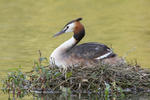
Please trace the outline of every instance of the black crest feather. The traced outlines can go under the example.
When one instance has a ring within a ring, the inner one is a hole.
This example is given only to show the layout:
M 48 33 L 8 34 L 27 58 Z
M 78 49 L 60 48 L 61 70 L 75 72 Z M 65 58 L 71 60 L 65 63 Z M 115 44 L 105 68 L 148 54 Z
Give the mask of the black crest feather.
M 73 23 L 73 22 L 82 20 L 82 18 L 78 18 L 69 22 L 64 26 L 67 26 L 69 24 Z
M 77 18 L 76 21 L 78 21 L 82 20 L 82 18 Z

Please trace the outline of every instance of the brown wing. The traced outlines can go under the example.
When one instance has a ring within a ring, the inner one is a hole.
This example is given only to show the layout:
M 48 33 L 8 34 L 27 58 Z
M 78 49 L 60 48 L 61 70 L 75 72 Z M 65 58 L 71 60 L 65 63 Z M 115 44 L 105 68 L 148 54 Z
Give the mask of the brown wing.
M 96 57 L 104 56 L 106 53 L 106 57 L 103 58 L 105 58 L 115 56 L 117 55 L 114 53 L 113 52 L 110 48 L 103 44 L 96 43 L 90 42 L 92 43 L 83 43 L 85 44 L 78 45 L 74 47 L 70 50 L 68 52 L 69 54 L 67 55 L 72 55 L 78 58 L 91 59 L 98 58 Z

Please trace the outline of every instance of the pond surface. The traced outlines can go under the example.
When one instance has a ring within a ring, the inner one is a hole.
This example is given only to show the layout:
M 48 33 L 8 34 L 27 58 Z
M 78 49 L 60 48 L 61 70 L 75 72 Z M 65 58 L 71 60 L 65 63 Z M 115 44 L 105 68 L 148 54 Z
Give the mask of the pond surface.
M 55 94 L 34 94 L 34 96 L 28 96 L 27 98 L 27 96 L 19 100 L 31 100 L 31 98 L 34 100 L 150 100 L 150 94 L 147 93 L 143 94 L 145 93 L 134 94 L 130 94 L 126 95 L 123 97 L 114 97 L 116 96 L 112 97 L 106 97 L 102 96 L 99 94 L 89 94 L 85 93 L 79 94 L 71 94 L 61 93 L 63 94 L 56 93 L 58 94 L 53 95 Z M 9 98 L 12 99 L 14 98 Z M 16 99 L 15 97 L 14 99 Z
M 32 98 L 37 99 L 48 100 L 52 99 L 50 100 L 148 100 L 150 99 L 150 95 L 146 94 L 129 94 L 125 97 L 110 97 L 106 98 L 101 96 L 97 94 L 88 94 L 90 95 L 86 94 L 74 94 L 70 95 L 62 94 L 57 94 L 56 96 L 52 95 L 48 94 L 50 95 L 38 95 L 37 97 L 37 95 Z
M 88 0 L 76 0 L 72 1 L 64 0 L 59 1 L 57 0 L 29 0 L 1 0 L 0 3 L 0 65 L 0 76 L 1 78 L 5 76 L 7 72 L 15 70 L 21 65 L 21 68 L 25 71 L 30 71 L 33 65 L 33 61 L 38 58 L 38 50 L 41 50 L 43 56 L 48 57 L 55 48 L 65 41 L 71 37 L 72 33 L 65 34 L 56 38 L 52 38 L 53 34 L 59 31 L 67 22 L 79 17 L 83 18 L 82 22 L 85 26 L 86 31 L 86 35 L 80 43 L 89 42 L 98 42 L 103 43 L 113 48 L 116 53 L 120 56 L 125 57 L 128 61 L 133 62 L 136 60 L 143 67 L 150 68 L 150 10 L 150 0 L 94 0 L 96 1 Z M 0 96 L 0 99 L 6 98 L 8 96 Z

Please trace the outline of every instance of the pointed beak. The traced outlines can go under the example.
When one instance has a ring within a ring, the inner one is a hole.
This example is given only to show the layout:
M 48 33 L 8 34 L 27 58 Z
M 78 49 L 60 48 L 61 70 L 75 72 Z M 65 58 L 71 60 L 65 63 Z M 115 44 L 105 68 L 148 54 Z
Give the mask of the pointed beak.
M 59 32 L 52 36 L 54 37 L 58 36 L 66 32 L 63 30 Z

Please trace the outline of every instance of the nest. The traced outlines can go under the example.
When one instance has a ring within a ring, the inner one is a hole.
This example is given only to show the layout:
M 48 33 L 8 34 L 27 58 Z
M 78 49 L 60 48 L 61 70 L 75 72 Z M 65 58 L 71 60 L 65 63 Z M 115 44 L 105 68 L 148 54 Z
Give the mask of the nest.
M 110 91 L 117 91 L 118 89 L 119 88 L 125 91 L 149 91 L 150 87 L 150 72 L 144 69 L 140 68 L 140 66 L 136 65 L 133 66 L 124 64 L 124 65 L 117 66 L 101 65 L 96 66 L 92 68 L 82 67 L 83 66 L 75 67 L 70 67 L 66 69 L 68 70 L 63 71 L 63 70 L 56 67 L 44 67 L 39 69 L 39 71 L 34 70 L 31 74 L 30 72 L 30 82 L 32 85 L 32 87 L 30 87 L 31 90 L 36 91 L 43 91 L 41 92 L 48 91 L 62 91 L 63 88 L 69 88 L 71 91 L 76 92 L 88 93 L 89 92 L 95 93 L 96 92 L 103 91 L 109 86 Z M 35 73 L 35 71 L 38 75 L 37 77 Z
M 104 92 L 106 96 L 108 93 L 117 95 L 118 93 L 135 91 L 137 92 L 141 91 L 148 92 L 150 91 L 150 71 L 142 68 L 136 64 L 135 65 L 127 64 L 120 65 L 116 66 L 112 66 L 104 64 L 100 64 L 89 68 L 81 66 L 75 67 L 70 67 L 65 70 L 62 69 L 57 67 L 53 67 L 45 65 L 45 61 L 43 64 L 43 61 L 47 59 L 46 58 L 40 56 L 39 60 L 38 61 L 34 63 L 34 67 L 32 71 L 24 73 L 19 69 L 17 71 L 9 73 L 8 76 L 3 81 L 2 85 L 3 85 L 2 89 L 4 93 L 11 93 L 11 90 L 15 96 L 16 93 L 18 97 L 19 96 L 23 96 L 22 97 L 29 92 L 40 93 L 62 93 L 63 91 L 70 90 L 71 92 L 82 93 L 95 93 Z

